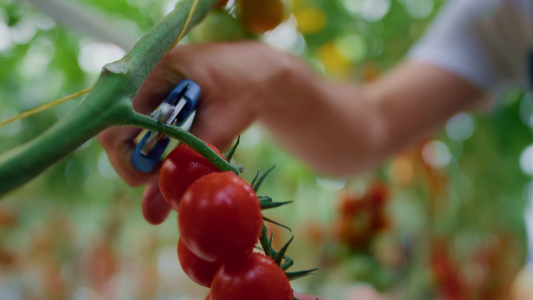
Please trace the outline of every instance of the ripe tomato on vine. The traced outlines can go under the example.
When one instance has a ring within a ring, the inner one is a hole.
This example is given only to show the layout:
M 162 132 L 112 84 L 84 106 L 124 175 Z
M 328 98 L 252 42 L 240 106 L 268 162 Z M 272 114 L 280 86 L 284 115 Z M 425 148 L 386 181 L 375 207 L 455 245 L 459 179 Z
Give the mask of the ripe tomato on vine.
M 340 218 L 337 227 L 337 235 L 340 241 L 349 247 L 355 249 L 367 249 L 375 235 L 386 230 L 390 225 L 390 219 L 386 212 L 385 208 L 389 198 L 389 194 L 387 186 L 380 182 L 375 182 L 371 184 L 367 193 L 361 196 L 357 196 L 350 194 L 345 194 L 342 199 L 339 209 Z
M 221 267 L 221 263 L 215 263 L 206 261 L 200 258 L 188 249 L 181 239 L 178 239 L 177 253 L 180 264 L 183 270 L 191 280 L 198 284 L 202 286 L 209 287 L 211 286 L 211 283 L 217 271 Z
M 263 219 L 259 202 L 253 187 L 243 179 L 232 172 L 217 172 L 205 175 L 191 184 L 183 196 L 179 206 L 178 224 L 183 241 L 192 252 L 202 259 L 213 262 L 219 262 L 231 260 L 240 257 L 245 254 L 251 252 L 262 231 L 263 225 Z
M 159 178 L 159 187 L 167 202 L 178 211 L 178 225 L 180 233 L 177 249 L 178 259 L 185 274 L 196 283 L 212 289 L 205 299 L 254 299 L 259 300 L 282 299 L 293 299 L 293 293 L 288 280 L 307 276 L 316 269 L 294 272 L 285 272 L 294 262 L 285 253 L 293 237 L 276 252 L 267 234 L 268 230 L 262 221 L 267 221 L 290 230 L 289 228 L 263 216 L 261 210 L 282 206 L 291 202 L 276 202 L 267 196 L 258 196 L 257 191 L 272 168 L 260 176 L 259 172 L 250 184 L 233 171 L 221 172 L 205 158 L 185 144 L 181 144 L 167 157 L 162 166 Z M 254 247 L 259 242 L 265 254 L 253 253 Z M 226 161 L 230 161 L 239 142 L 227 154 Z M 217 277 L 218 282 L 217 287 L 212 287 Z M 221 154 L 217 149 L 209 145 L 219 155 Z
M 170 207 L 177 210 L 181 199 L 187 188 L 196 180 L 206 174 L 219 171 L 211 162 L 201 155 L 185 144 L 180 144 L 169 154 L 162 164 L 159 174 L 159 186 L 162 194 Z M 220 151 L 212 145 L 207 145 L 220 155 Z
M 214 278 L 211 286 L 210 299 L 215 300 L 254 299 L 261 300 L 273 299 L 280 300 L 293 300 L 293 292 L 287 276 L 278 264 L 275 263 L 271 258 L 259 253 L 254 253 L 241 260 L 226 264 L 219 269 Z
M 160 195 L 156 196 L 159 192 L 158 187 L 154 185 L 148 185 L 148 186 L 144 193 L 145 196 L 142 197 L 141 206 L 143 216 L 147 222 L 154 225 L 161 224 L 167 217 L 171 211 L 171 207 L 167 203 L 164 198 Z

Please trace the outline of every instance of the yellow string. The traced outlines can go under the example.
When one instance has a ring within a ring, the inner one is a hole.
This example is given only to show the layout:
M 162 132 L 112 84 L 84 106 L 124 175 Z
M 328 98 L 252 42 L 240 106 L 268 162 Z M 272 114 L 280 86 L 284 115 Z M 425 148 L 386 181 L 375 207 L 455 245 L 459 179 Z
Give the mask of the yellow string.
M 177 39 L 169 51 L 173 49 L 183 37 L 188 27 L 193 15 L 199 1 L 197 0 L 195 0 L 192 5 L 187 18 L 181 31 Z
M 87 93 L 91 91 L 92 89 L 93 88 L 88 88 L 59 99 L 42 105 L 27 111 L 8 119 L 4 121 L 0 122 L 0 127 L 2 127 L 15 121 L 28 117 L 37 113 L 51 108 L 57 105 Z

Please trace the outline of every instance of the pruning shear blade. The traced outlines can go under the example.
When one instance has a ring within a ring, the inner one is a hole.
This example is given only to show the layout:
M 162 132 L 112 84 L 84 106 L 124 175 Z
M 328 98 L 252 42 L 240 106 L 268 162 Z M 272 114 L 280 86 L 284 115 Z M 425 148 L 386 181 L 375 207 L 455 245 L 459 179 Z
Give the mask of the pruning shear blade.
M 190 80 L 183 80 L 174 88 L 162 104 L 150 114 L 150 117 L 166 124 L 180 127 L 184 130 L 189 130 L 191 126 L 196 113 L 196 109 L 201 90 L 199 86 L 194 82 Z M 140 171 L 146 173 L 151 172 L 160 161 L 161 157 L 169 142 L 169 138 L 165 135 L 159 132 L 153 131 L 147 131 L 137 146 L 132 157 L 132 164 Z

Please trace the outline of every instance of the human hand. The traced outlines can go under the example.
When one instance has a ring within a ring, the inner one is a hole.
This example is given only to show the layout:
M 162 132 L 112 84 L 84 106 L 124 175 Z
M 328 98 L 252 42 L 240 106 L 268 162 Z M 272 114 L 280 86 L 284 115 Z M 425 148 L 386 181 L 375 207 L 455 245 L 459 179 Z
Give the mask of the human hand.
M 274 48 L 258 42 L 240 42 L 234 43 L 191 45 L 176 48 L 167 55 L 156 67 L 144 83 L 133 101 L 134 110 L 147 115 L 159 105 L 178 82 L 185 78 L 191 79 L 199 84 L 202 89 L 201 99 L 191 132 L 204 141 L 212 144 L 220 149 L 226 148 L 236 136 L 255 120 L 268 98 L 277 97 L 278 89 L 274 88 L 280 86 L 287 68 L 295 58 Z M 131 163 L 131 157 L 135 147 L 133 140 L 142 130 L 132 127 L 115 127 L 103 131 L 98 137 L 117 173 L 131 186 L 148 184 L 142 199 L 143 213 L 148 222 L 155 224 L 163 222 L 171 208 L 163 209 L 165 202 L 158 188 L 158 170 L 146 174 L 135 169 Z M 154 211 L 159 212 L 153 216 Z

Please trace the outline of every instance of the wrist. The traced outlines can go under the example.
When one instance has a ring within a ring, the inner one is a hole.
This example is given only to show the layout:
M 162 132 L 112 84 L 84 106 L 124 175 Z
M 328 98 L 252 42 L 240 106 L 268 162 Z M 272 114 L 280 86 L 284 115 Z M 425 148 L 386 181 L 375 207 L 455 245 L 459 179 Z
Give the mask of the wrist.
M 312 97 L 317 97 L 322 82 L 319 77 L 304 60 L 289 53 L 275 53 L 276 69 L 275 74 L 266 87 L 271 90 L 266 94 L 270 96 L 263 100 L 262 106 L 260 112 L 269 115 L 278 113 L 282 110 L 286 110 L 290 107 L 304 105 L 312 101 Z

